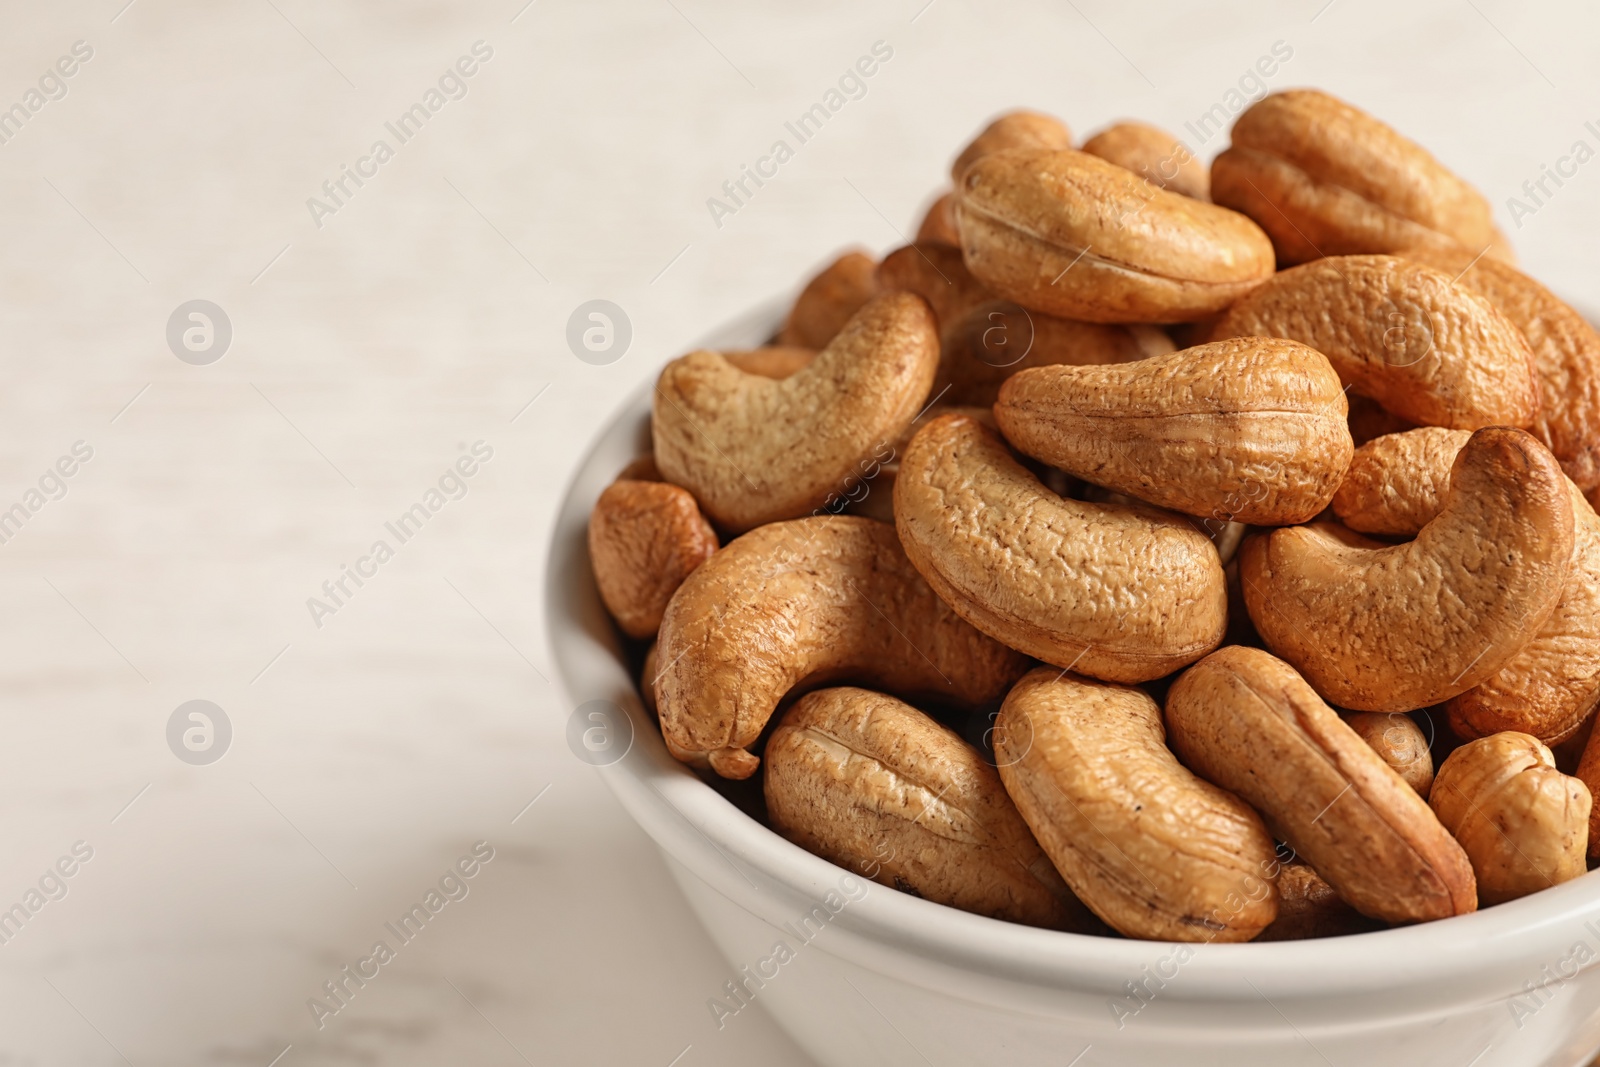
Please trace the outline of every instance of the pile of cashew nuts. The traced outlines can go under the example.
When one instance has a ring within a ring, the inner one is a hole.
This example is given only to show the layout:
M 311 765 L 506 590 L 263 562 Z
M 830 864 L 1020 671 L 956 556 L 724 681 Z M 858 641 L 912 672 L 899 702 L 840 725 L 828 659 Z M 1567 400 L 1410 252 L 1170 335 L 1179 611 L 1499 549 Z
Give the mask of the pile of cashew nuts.
M 599 592 L 640 663 L 642 691 L 671 753 L 714 783 L 760 778 L 748 809 L 790 841 L 856 873 L 935 902 L 1037 927 L 1180 942 L 1323 937 L 1448 917 L 1536 892 L 1583 874 L 1600 841 L 1591 820 L 1600 744 L 1586 745 L 1600 684 L 1600 335 L 1571 308 L 1519 270 L 1481 195 L 1395 129 L 1323 92 L 1300 90 L 1266 95 L 1239 116 L 1228 148 L 1208 167 L 1160 129 L 1122 122 L 1077 147 L 1061 121 L 1032 111 L 1004 114 L 964 148 L 914 242 L 883 257 L 848 252 L 806 284 L 771 346 L 748 351 L 695 351 L 666 365 L 653 394 L 652 447 L 600 495 L 588 543 Z

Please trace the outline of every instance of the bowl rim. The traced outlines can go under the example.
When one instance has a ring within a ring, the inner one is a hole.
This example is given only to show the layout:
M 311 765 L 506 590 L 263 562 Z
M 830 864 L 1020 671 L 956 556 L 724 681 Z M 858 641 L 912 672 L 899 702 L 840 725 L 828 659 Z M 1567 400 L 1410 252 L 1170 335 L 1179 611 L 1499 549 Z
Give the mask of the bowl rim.
M 598 428 L 565 484 L 553 526 L 545 573 L 546 650 L 570 709 L 592 699 L 607 699 L 625 711 L 634 734 L 622 758 L 597 770 L 621 803 L 662 850 L 714 888 L 777 926 L 780 916 L 798 916 L 851 873 L 800 848 L 748 816 L 668 753 L 652 718 L 644 709 L 623 656 L 620 636 L 600 605 L 587 557 L 586 522 L 598 493 L 638 450 L 655 380 L 652 376 L 634 389 Z M 1508 997 L 1523 992 L 1524 980 L 1539 981 L 1539 965 L 1568 958 L 1575 939 L 1587 942 L 1600 959 L 1600 875 L 1600 869 L 1524 898 L 1448 919 L 1331 938 L 1240 944 L 1194 943 L 1182 969 L 1188 980 L 1170 994 L 1177 999 L 1263 999 L 1262 986 L 1287 999 L 1424 987 L 1455 987 L 1476 974 L 1481 997 Z M 826 950 L 868 961 L 908 953 L 931 967 L 955 968 L 1028 985 L 1101 990 L 1114 997 L 1155 961 L 1172 956 L 1184 943 L 1097 936 L 1029 927 L 962 911 L 898 892 L 870 891 L 833 920 L 849 937 L 832 941 Z M 771 299 L 705 335 L 696 348 L 753 347 L 770 337 L 788 300 Z

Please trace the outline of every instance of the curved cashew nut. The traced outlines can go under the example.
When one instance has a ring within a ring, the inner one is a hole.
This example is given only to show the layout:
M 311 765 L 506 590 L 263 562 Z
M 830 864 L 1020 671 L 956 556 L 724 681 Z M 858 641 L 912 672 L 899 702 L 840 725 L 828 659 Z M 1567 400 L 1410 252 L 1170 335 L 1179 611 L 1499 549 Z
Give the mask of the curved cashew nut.
M 952 180 L 959 186 L 962 174 L 977 160 L 998 151 L 1021 148 L 1048 149 L 1071 149 L 1072 137 L 1069 128 L 1054 116 L 1022 109 L 1002 114 L 985 127 L 958 155 L 951 167 Z
M 1484 298 L 1453 283 L 1449 275 L 1422 264 L 1390 255 L 1335 256 L 1283 271 L 1239 300 L 1219 322 L 1214 338 L 1251 335 L 1289 338 L 1310 345 L 1326 356 L 1344 383 L 1412 423 L 1470 429 L 1493 425 L 1532 426 L 1539 409 L 1538 383 L 1532 372 L 1532 353 L 1518 329 Z
M 1423 427 L 1373 438 L 1355 450 L 1345 476 L 1330 504 L 1341 522 L 1353 530 L 1366 534 L 1412 537 L 1440 512 L 1448 490 L 1451 465 L 1472 435 L 1471 431 L 1434 427 Z
M 1038 668 L 1017 683 L 1001 707 L 994 731 L 996 760 L 1005 786 L 1033 833 L 1079 899 L 1111 926 L 1130 937 L 1182 941 L 1248 941 L 1274 920 L 1277 910 L 1276 878 L 1280 864 L 1261 818 L 1243 801 L 1189 772 L 1166 747 L 1159 706 L 1141 689 L 1094 682 L 1048 668 Z
M 1473 911 L 1476 905 L 1472 868 L 1467 857 L 1418 794 L 1345 723 L 1289 665 L 1260 649 L 1232 645 L 1208 656 L 1181 675 L 1167 694 L 1166 721 L 1172 748 L 1187 766 L 1211 783 L 1235 793 L 1261 813 L 1269 828 L 1302 856 L 1360 913 L 1391 922 L 1425 921 Z
M 1038 926 L 1086 931 L 1098 925 L 1068 889 L 1008 797 L 994 768 L 958 735 L 915 708 L 892 697 L 857 688 L 832 688 L 809 693 L 788 710 L 766 746 L 763 788 L 771 827 L 794 843 L 855 873 L 936 902 L 997 918 Z
M 843 254 L 809 281 L 797 298 L 778 337 L 779 345 L 819 350 L 827 345 L 856 313 L 876 294 L 875 276 L 876 262 L 871 256 L 859 251 L 850 251 Z
M 664 735 L 680 760 L 703 756 L 723 777 L 744 778 L 754 773 L 759 759 L 745 750 L 756 742 L 779 701 L 795 688 L 850 678 L 899 695 L 969 708 L 999 697 L 1025 667 L 1025 658 L 973 629 L 937 597 L 906 559 L 891 525 L 850 516 L 826 516 L 765 525 L 733 541 L 690 575 L 669 603 L 660 631 L 656 696 Z
M 667 364 L 658 381 L 653 408 L 652 429 L 656 462 L 665 478 L 690 490 L 715 524 L 735 534 L 769 522 L 802 516 L 821 506 L 877 447 L 891 441 L 912 421 L 925 400 L 938 362 L 938 341 L 933 316 L 922 298 L 903 293 L 881 295 L 863 308 L 809 365 L 781 381 L 742 372 L 717 353 L 695 352 Z
M 1139 175 L 1156 186 L 1201 201 L 1210 201 L 1209 168 L 1181 142 L 1164 130 L 1142 122 L 1124 121 L 1108 127 L 1088 139 L 1081 148 L 1084 152 L 1097 156 Z
M 1252 337 L 1217 342 L 1122 365 L 1091 367 L 1050 366 L 1021 371 L 1004 382 L 995 409 L 996 420 L 1008 441 L 1022 452 L 1097 485 L 1191 515 L 1263 525 L 1288 525 L 1307 521 L 1327 507 L 1353 454 L 1344 392 L 1326 357 L 1298 342 Z
M 1188 521 L 1141 507 L 1093 504 L 1058 497 L 1017 462 L 993 433 L 966 416 L 948 415 L 932 421 L 910 441 L 895 482 L 895 523 L 908 556 L 938 594 L 974 626 L 1011 646 L 1054 665 L 1111 681 L 1136 682 L 1159 678 L 1211 651 L 1222 639 L 1226 624 L 1226 587 L 1221 563 L 1211 542 Z
M 1281 528 L 1247 541 L 1239 556 L 1246 608 L 1269 649 L 1296 667 L 1326 699 L 1345 708 L 1368 711 L 1408 711 L 1438 703 L 1480 684 L 1501 668 L 1537 634 L 1554 610 L 1567 579 L 1574 544 L 1572 496 L 1557 462 L 1530 434 L 1506 427 L 1477 430 L 1455 460 L 1449 492 L 1440 513 L 1408 544 L 1383 546 L 1330 524 Z

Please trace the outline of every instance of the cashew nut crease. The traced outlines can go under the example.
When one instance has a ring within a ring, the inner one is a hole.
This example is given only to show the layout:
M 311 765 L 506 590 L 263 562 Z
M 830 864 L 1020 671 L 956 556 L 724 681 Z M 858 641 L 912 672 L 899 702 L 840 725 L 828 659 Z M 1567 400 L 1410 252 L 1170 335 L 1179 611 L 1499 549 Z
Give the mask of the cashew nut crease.
M 1097 485 L 1194 516 L 1264 525 L 1287 525 L 1307 521 L 1327 507 L 1353 454 L 1344 391 L 1326 357 L 1294 341 L 1251 337 L 1215 342 L 1122 365 L 1094 367 L 1042 367 L 1018 372 L 1003 384 L 994 415 L 1007 440 L 1024 453 Z
M 1141 689 L 1095 682 L 1047 667 L 1028 673 L 1007 695 L 995 725 L 995 756 L 1003 782 L 1038 841 L 1079 899 L 1113 928 L 1130 937 L 1195 942 L 1250 940 L 1275 918 L 1278 857 L 1260 818 L 1245 802 L 1192 774 L 1166 747 L 1159 706 Z
M 1549 745 L 1574 736 L 1600 700 L 1600 517 L 1569 481 L 1574 519 L 1574 548 L 1570 568 L 1557 605 L 1535 637 L 1491 677 L 1446 704 L 1453 731 L 1469 740 L 1509 729 L 1530 734 Z M 1336 512 L 1352 528 L 1393 535 L 1412 535 L 1438 513 L 1450 484 L 1451 465 L 1471 434 L 1437 428 L 1420 428 L 1374 440 L 1357 450 L 1346 479 L 1332 502 Z
M 1211 165 L 1212 198 L 1255 219 L 1271 236 L 1280 260 L 1287 264 L 1352 253 L 1386 253 L 1421 244 L 1452 242 L 1499 255 L 1488 203 L 1480 193 L 1440 164 L 1430 153 L 1379 120 L 1326 93 L 1303 89 L 1271 93 L 1242 113 L 1232 128 L 1231 144 Z
M 657 704 L 665 737 L 680 759 L 706 758 L 723 777 L 749 778 L 760 761 L 746 749 L 755 743 L 780 700 L 793 689 L 848 679 L 910 699 L 968 708 L 999 697 L 1026 666 L 1025 658 L 972 628 L 935 595 L 906 558 L 891 525 L 847 516 L 826 516 L 765 525 L 731 542 L 689 576 L 668 605 L 658 640 Z
M 1204 655 L 1221 641 L 1226 627 L 1226 588 L 1221 562 L 1209 539 L 1185 519 L 1144 507 L 1086 503 L 1057 496 L 1012 457 L 998 437 L 969 417 L 948 414 L 930 422 L 909 443 L 895 483 L 895 524 L 910 560 L 946 602 L 973 625 L 1011 647 L 1063 668 L 1111 681 L 1136 682 L 1158 678 Z
M 1273 275 L 1272 244 L 1258 226 L 1241 214 L 1161 189 L 1119 166 L 1083 152 L 1015 149 L 984 156 L 965 171 L 957 185 L 957 216 L 966 265 L 977 278 L 999 294 L 1032 310 L 1092 322 L 1185 322 L 1215 314 Z
M 1260 649 L 1229 645 L 1194 665 L 1175 681 L 1166 700 L 1166 725 L 1174 752 L 1195 774 L 1238 795 L 1260 813 L 1274 834 L 1284 840 L 1361 913 L 1391 922 L 1427 921 L 1475 910 L 1476 898 L 1471 864 L 1420 796 L 1351 729 L 1289 665 Z
M 604 603 L 625 633 L 634 638 L 654 638 L 669 599 L 686 575 L 718 549 L 718 539 L 688 492 L 676 486 L 653 481 L 618 480 L 605 489 L 597 501 L 588 526 L 589 553 L 596 581 Z
M 1448 494 L 1438 515 L 1410 543 L 1383 546 L 1332 523 L 1283 528 L 1247 540 L 1239 556 L 1246 609 L 1268 648 L 1294 666 L 1327 700 L 1347 709 L 1369 711 L 1408 711 L 1442 702 L 1487 680 L 1537 635 L 1557 605 L 1568 575 L 1574 543 L 1573 505 L 1567 481 L 1551 454 L 1530 435 L 1507 427 L 1477 430 L 1455 460 Z
M 859 251 L 851 251 L 843 254 L 809 281 L 797 298 L 779 335 L 778 344 L 820 350 L 840 332 L 852 316 L 877 293 L 874 278 L 876 263 L 871 256 Z
M 1283 271 L 1236 302 L 1220 321 L 1213 336 L 1276 336 L 1299 341 L 1325 354 L 1343 382 L 1401 418 L 1417 424 L 1473 429 L 1494 425 L 1532 427 L 1539 409 L 1539 394 L 1528 343 L 1512 323 L 1481 296 L 1453 283 L 1450 275 L 1423 264 L 1391 255 L 1336 256 Z
M 923 299 L 904 292 L 875 297 L 808 366 L 780 380 L 740 372 L 719 354 L 701 351 L 676 359 L 662 371 L 654 397 L 652 427 L 656 462 L 666 479 L 691 491 L 714 524 L 735 534 L 765 523 L 803 516 L 822 506 L 830 494 L 839 492 L 865 457 L 900 434 L 924 404 L 938 361 L 938 340 L 934 317 Z
M 1430 801 L 1441 822 L 1453 833 L 1471 859 L 1476 874 L 1480 904 L 1491 905 L 1520 897 L 1583 875 L 1593 797 L 1583 781 L 1560 773 L 1548 748 L 1531 736 L 1511 730 L 1469 742 L 1454 750 L 1440 767 Z
M 1008 797 L 994 768 L 958 735 L 915 708 L 892 697 L 858 688 L 830 688 L 809 693 L 788 710 L 766 746 L 763 787 L 771 826 L 794 843 L 855 873 L 934 901 L 992 917 L 1039 926 L 1086 931 L 1098 925 L 1067 888 Z

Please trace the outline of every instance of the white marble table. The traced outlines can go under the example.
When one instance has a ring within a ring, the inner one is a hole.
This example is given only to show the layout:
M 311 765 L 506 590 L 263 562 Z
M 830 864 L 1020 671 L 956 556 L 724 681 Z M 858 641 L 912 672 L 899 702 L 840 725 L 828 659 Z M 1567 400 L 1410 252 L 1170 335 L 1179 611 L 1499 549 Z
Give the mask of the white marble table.
M 913 225 L 959 141 L 994 111 L 1022 103 L 1061 112 L 1080 133 L 1127 114 L 1186 131 L 1280 40 L 1293 52 L 1270 85 L 1321 84 L 1423 140 L 1490 195 L 1530 268 L 1577 299 L 1600 287 L 1600 163 L 1588 164 L 1514 226 L 1506 202 L 1600 120 L 1593 9 L 1503 1 L 1230 3 L 1225 18 L 1167 4 L 898 2 L 737 5 L 700 0 L 379 3 L 9 0 L 0 17 L 0 108 L 22 104 L 0 144 L 0 511 L 20 503 L 0 552 L 0 909 L 44 883 L 37 911 L 0 946 L 0 1064 L 654 1064 L 800 1064 L 806 1061 L 759 1010 L 717 1031 L 704 1005 L 728 977 L 646 841 L 562 740 L 570 707 L 551 684 L 539 605 L 548 526 L 566 474 L 621 396 L 709 326 L 794 283 L 842 245 L 891 248 Z M 878 42 L 892 54 L 772 178 L 715 218 L 707 205 Z M 596 297 L 624 308 L 633 336 L 622 358 L 601 367 L 578 360 L 564 339 L 569 314 Z M 223 759 L 193 766 L 168 747 L 167 722 L 179 705 L 199 698 L 221 707 L 233 732 Z M 166 342 L 168 316 L 194 298 L 222 307 L 233 337 L 217 362 L 182 362 Z M 494 852 L 407 943 L 387 930 L 480 840 Z M 492 451 L 405 543 L 388 531 L 478 441 Z M 306 1006 L 336 976 L 349 995 L 336 1014 Z M 417 103 L 427 122 L 390 130 Z

